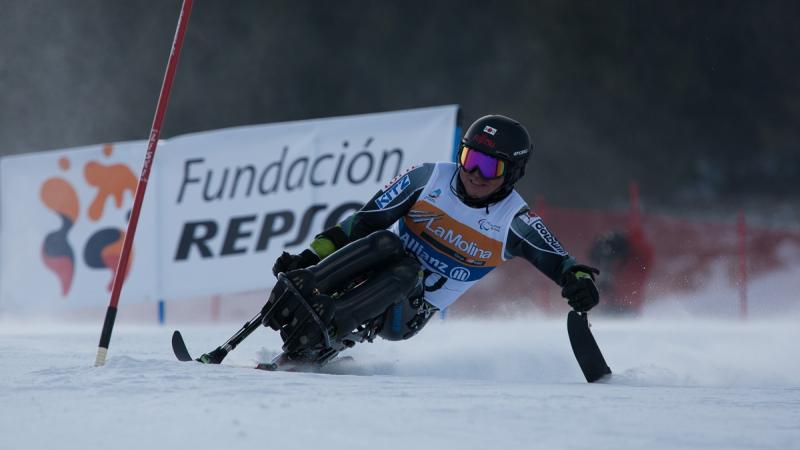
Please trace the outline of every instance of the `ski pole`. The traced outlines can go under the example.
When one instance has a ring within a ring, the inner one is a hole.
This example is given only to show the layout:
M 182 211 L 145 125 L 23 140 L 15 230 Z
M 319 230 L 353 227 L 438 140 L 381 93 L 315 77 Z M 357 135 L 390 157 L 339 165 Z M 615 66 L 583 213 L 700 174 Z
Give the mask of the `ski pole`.
M 124 237 L 122 251 L 115 272 L 110 300 L 102 330 L 95 363 L 95 367 L 104 365 L 116 316 L 119 299 L 122 287 L 127 270 L 130 251 L 133 243 L 142 204 L 164 117 L 188 23 L 189 18 L 193 4 L 193 0 L 183 0 L 177 27 L 158 101 L 155 115 L 149 136 L 148 146 L 134 198 L 134 202 Z

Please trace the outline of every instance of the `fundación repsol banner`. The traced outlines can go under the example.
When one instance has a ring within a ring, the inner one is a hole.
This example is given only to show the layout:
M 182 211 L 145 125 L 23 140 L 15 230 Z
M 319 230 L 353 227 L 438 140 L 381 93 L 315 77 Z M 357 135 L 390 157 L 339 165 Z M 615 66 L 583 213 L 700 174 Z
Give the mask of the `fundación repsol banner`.
M 168 298 L 182 295 L 264 288 L 275 283 L 270 267 L 282 251 L 298 252 L 305 248 L 319 231 L 336 223 L 359 208 L 392 178 L 410 165 L 432 160 L 449 160 L 454 144 L 457 106 L 434 108 L 238 128 L 191 135 L 171 139 L 158 166 L 161 172 L 159 200 L 162 204 L 159 226 L 163 243 L 159 248 L 162 278 L 162 293 Z
M 180 298 L 269 288 L 275 283 L 270 268 L 282 251 L 300 252 L 320 230 L 335 224 L 359 208 L 397 174 L 414 164 L 451 159 L 456 131 L 457 105 L 393 112 L 224 129 L 175 137 L 160 143 L 144 203 L 122 301 L 137 301 L 152 298 Z M 0 257 L 0 308 L 42 305 L 105 305 L 140 171 L 146 142 L 97 146 L 0 159 L 2 224 Z

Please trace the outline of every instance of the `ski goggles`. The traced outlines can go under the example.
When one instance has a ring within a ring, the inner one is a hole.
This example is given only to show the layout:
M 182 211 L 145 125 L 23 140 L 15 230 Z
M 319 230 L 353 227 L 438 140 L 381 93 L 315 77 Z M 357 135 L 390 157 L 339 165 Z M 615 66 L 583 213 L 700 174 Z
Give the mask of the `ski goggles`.
M 481 152 L 477 150 L 463 145 L 459 157 L 460 165 L 468 172 L 473 172 L 476 168 L 484 179 L 497 179 L 505 176 L 507 169 L 507 163 L 503 160 L 494 157 Z

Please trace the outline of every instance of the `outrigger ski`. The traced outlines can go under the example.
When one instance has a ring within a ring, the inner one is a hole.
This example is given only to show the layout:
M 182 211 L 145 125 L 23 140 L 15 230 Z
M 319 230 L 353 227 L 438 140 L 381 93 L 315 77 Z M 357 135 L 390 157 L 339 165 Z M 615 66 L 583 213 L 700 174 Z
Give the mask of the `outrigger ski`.
M 206 364 L 220 364 L 222 360 L 227 353 L 221 346 L 209 353 L 204 354 L 199 358 L 193 358 L 189 352 L 180 332 L 181 331 L 175 330 L 172 336 L 172 348 L 175 355 L 178 360 L 184 362 L 195 361 Z
M 175 330 L 172 336 L 172 348 L 175 355 L 178 360 L 185 362 L 192 361 L 193 359 L 188 351 L 188 350 L 180 332 L 177 330 Z
M 594 337 L 591 332 L 587 314 L 574 311 L 570 311 L 568 315 L 567 326 L 569 339 L 575 356 L 586 379 L 590 383 L 603 380 L 611 376 L 612 372 L 607 364 L 599 347 Z
M 224 351 L 221 346 L 210 353 L 204 354 L 200 357 L 195 359 L 190 354 L 180 331 L 175 330 L 172 336 L 172 348 L 175 355 L 178 360 L 183 362 L 196 361 L 205 364 L 220 364 L 224 356 L 220 350 Z M 252 368 L 273 371 L 277 370 L 280 366 L 279 361 L 274 360 L 269 363 L 259 363 Z M 279 359 L 282 354 L 275 358 Z

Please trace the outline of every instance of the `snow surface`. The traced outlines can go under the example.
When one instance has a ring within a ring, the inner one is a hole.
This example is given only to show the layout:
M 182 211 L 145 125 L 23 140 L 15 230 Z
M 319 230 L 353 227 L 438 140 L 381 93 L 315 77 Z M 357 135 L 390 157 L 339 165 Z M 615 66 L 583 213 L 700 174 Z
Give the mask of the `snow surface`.
M 92 367 L 101 326 L 0 322 L 0 449 L 311 449 L 528 449 L 800 449 L 800 328 L 797 319 L 731 320 L 710 321 L 689 318 L 628 321 L 594 318 L 592 330 L 616 375 L 606 384 L 586 384 L 569 347 L 564 319 L 518 318 L 511 320 L 435 320 L 412 341 L 363 343 L 349 352 L 355 359 L 334 369 L 337 374 L 270 373 L 240 367 L 270 358 L 281 344 L 272 331 L 261 328 L 230 355 L 220 367 L 176 362 L 170 348 L 171 327 L 116 326 L 106 367 Z M 215 325 L 181 327 L 193 355 L 213 349 L 240 328 L 238 322 Z

